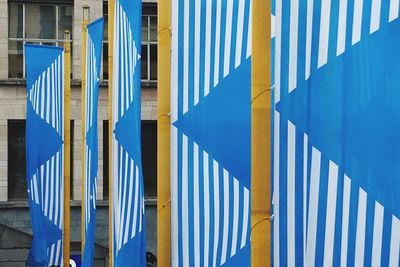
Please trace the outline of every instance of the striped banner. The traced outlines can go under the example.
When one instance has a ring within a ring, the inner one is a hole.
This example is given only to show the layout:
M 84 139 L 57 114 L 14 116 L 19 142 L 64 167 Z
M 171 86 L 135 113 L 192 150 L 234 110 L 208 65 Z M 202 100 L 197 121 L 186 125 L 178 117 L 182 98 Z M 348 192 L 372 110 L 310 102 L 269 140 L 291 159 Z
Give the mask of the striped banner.
M 30 266 L 60 266 L 62 258 L 63 205 L 64 147 L 63 143 L 64 135 L 64 79 L 63 75 L 64 53 L 62 48 L 46 46 L 25 45 L 25 56 L 27 79 L 27 100 L 26 135 L 27 184 L 33 237 L 32 245 L 27 262 Z
M 140 65 L 142 0 L 115 0 L 114 38 L 113 90 L 112 109 L 113 124 L 112 149 L 113 196 L 113 238 L 114 266 L 146 266 L 146 242 L 144 208 L 144 199 L 143 178 L 141 154 L 141 76 Z
M 85 103 L 85 135 L 86 139 L 84 151 L 85 174 L 84 203 L 84 224 L 85 234 L 84 247 L 82 259 L 82 266 L 93 266 L 94 262 L 94 245 L 95 237 L 96 215 L 97 184 L 98 166 L 98 132 L 97 121 L 99 85 L 102 49 L 103 31 L 104 19 L 100 18 L 87 25 L 86 70 Z
M 172 194 L 172 266 L 250 266 L 250 108 L 251 86 L 251 0 L 229 0 L 225 1 L 209 0 L 172 0 L 172 73 L 171 96 L 172 124 L 171 128 L 172 146 L 171 164 L 172 178 L 171 190 Z
M 393 58 L 399 55 L 400 37 L 399 0 L 350 1 L 342 0 L 292 1 L 285 3 L 281 0 L 276 0 L 275 6 L 276 24 L 275 47 L 274 171 L 273 182 L 274 186 L 273 203 L 273 262 L 275 266 L 399 266 L 400 240 L 400 163 L 398 155 L 400 144 L 398 136 L 400 129 L 400 60 Z

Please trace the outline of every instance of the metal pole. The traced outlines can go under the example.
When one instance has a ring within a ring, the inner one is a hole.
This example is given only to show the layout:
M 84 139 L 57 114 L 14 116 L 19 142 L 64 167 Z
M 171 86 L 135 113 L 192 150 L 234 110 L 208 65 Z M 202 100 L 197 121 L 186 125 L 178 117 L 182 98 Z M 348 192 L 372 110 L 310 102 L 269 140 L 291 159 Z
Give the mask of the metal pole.
M 83 255 L 84 248 L 85 232 L 85 125 L 86 121 L 85 106 L 86 96 L 85 98 L 86 82 L 86 60 L 87 30 L 87 26 L 89 22 L 89 16 L 90 8 L 86 4 L 83 8 L 82 34 L 82 53 L 81 76 L 82 74 L 81 83 L 81 118 L 81 164 L 81 200 L 81 255 Z
M 158 125 L 157 129 L 158 133 L 158 142 L 157 181 L 158 185 L 157 218 L 157 247 L 158 265 L 161 267 L 169 267 L 171 264 L 171 213 L 170 190 L 170 100 L 171 57 L 171 0 L 158 1 L 158 91 Z
M 112 208 L 113 186 L 112 163 L 113 156 L 112 145 L 112 138 L 113 132 L 112 125 L 112 98 L 113 78 L 113 51 L 114 29 L 114 16 L 115 0 L 109 0 L 108 3 L 108 91 L 108 120 L 109 150 L 109 266 L 112 267 L 113 265 L 113 230 L 112 232 L 113 224 Z
M 65 107 L 64 116 L 64 227 L 63 250 L 63 263 L 64 267 L 70 267 L 70 98 L 71 60 L 71 52 L 70 37 L 70 33 L 67 29 L 65 32 L 64 55 L 64 109 Z
M 270 213 L 271 205 L 270 187 L 271 181 L 271 125 L 270 118 L 271 114 L 270 65 L 270 54 L 271 26 L 270 22 L 271 6 L 270 0 L 253 0 L 252 13 L 252 98 L 251 103 L 252 125 L 252 142 L 251 186 L 252 206 L 251 210 L 252 214 L 251 221 L 251 263 L 253 267 L 271 266 L 271 249 L 270 245 L 271 239 L 270 235 L 271 231 Z

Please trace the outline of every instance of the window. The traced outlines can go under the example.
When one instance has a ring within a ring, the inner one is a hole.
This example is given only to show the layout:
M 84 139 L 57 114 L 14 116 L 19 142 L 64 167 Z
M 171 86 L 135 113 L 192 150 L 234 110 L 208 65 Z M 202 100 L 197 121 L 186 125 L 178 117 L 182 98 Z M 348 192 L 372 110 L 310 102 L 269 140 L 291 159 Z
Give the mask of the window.
M 55 46 L 63 46 L 64 36 L 64 32 L 67 28 L 72 34 L 72 19 L 73 7 L 69 5 L 39 4 L 31 4 L 9 3 L 9 36 L 8 40 L 9 44 L 9 78 L 25 78 L 24 44 L 27 43 L 41 44 Z
M 23 200 L 27 198 L 26 165 L 26 137 L 25 133 L 26 129 L 26 120 L 8 120 L 8 200 Z M 75 121 L 71 120 L 71 149 L 71 166 L 70 170 L 71 182 L 70 186 L 71 194 L 71 200 L 73 197 L 73 168 L 72 164 L 73 160 L 73 138 L 74 122 Z
M 143 4 L 142 17 L 142 35 L 141 58 L 142 63 L 141 70 L 141 80 L 145 82 L 151 82 L 157 80 L 157 15 L 157 5 L 151 4 Z M 103 14 L 105 22 L 104 27 L 103 52 L 103 79 L 108 79 L 108 10 L 108 1 L 103 1 Z
M 142 164 L 143 172 L 145 197 L 157 197 L 157 121 L 142 121 L 141 127 L 142 145 Z M 104 119 L 103 124 L 103 195 L 105 199 L 109 197 L 109 172 L 108 174 L 109 166 L 109 153 L 108 146 L 109 142 L 108 125 L 108 121 Z

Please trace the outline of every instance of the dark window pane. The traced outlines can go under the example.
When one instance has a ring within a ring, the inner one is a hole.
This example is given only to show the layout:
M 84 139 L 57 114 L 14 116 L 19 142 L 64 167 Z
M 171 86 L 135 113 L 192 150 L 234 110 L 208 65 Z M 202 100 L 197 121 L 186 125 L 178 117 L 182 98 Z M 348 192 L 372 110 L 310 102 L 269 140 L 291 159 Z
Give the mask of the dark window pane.
M 60 40 L 64 39 L 64 31 L 68 29 L 70 31 L 71 35 L 71 40 L 72 38 L 72 21 L 73 7 L 71 6 L 59 6 L 58 11 L 59 9 L 59 13 L 58 32 L 58 39 Z
M 26 199 L 27 197 L 26 168 L 26 150 L 25 127 L 25 120 L 8 120 L 8 199 L 11 200 Z
M 145 192 L 145 196 L 150 197 L 157 197 L 157 125 L 156 121 L 142 121 L 142 157 L 144 186 Z
M 157 52 L 157 45 L 153 44 L 151 45 L 150 46 L 150 80 L 157 80 L 157 61 L 158 57 Z
M 106 199 L 109 197 L 109 147 L 108 120 L 103 120 L 103 198 Z
M 104 80 L 108 80 L 108 43 L 103 43 L 103 78 Z
M 148 64 L 148 60 L 147 45 L 142 45 L 141 48 L 141 79 L 144 80 L 148 80 L 148 73 L 147 69 Z
M 26 38 L 47 39 L 56 39 L 56 7 L 48 5 L 25 5 L 26 15 L 25 17 L 26 21 Z
M 147 42 L 148 40 L 148 16 L 142 16 L 142 42 Z
M 10 4 L 9 7 L 9 37 L 12 38 L 23 38 L 23 5 L 19 4 Z
M 150 19 L 150 41 L 152 42 L 156 42 L 157 40 L 157 17 L 155 16 L 151 16 Z
M 8 56 L 9 64 L 9 77 L 12 78 L 22 78 L 23 76 L 23 42 L 21 41 L 9 41 L 9 53 L 8 51 L 9 57 Z

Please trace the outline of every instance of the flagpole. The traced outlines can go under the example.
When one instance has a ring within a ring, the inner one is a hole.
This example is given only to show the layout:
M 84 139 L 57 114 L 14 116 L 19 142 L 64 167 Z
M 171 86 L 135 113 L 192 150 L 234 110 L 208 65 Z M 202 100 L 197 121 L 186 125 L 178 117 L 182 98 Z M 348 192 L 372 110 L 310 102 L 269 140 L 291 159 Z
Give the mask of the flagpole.
M 82 74 L 81 83 L 81 117 L 82 115 L 81 124 L 82 122 L 81 129 L 81 157 L 82 161 L 81 170 L 81 195 L 82 193 L 81 200 L 81 255 L 83 255 L 84 248 L 85 232 L 85 156 L 85 126 L 86 120 L 85 116 L 86 116 L 85 112 L 86 102 L 85 92 L 86 86 L 86 60 L 87 30 L 87 26 L 89 22 L 89 13 L 90 9 L 88 5 L 84 5 L 83 8 L 82 34 L 82 53 L 81 76 Z
M 158 161 L 157 184 L 158 182 L 157 220 L 157 245 L 158 249 L 157 253 L 159 266 L 164 267 L 169 267 L 171 263 L 171 218 L 170 185 L 170 97 L 171 57 L 171 0 L 158 1 L 158 91 L 158 142 Z
M 113 238 L 112 231 L 113 226 L 112 205 L 113 187 L 112 164 L 113 155 L 112 146 L 112 136 L 113 132 L 112 125 L 112 98 L 113 78 L 113 60 L 114 22 L 114 12 L 115 0 L 109 0 L 108 3 L 108 130 L 109 144 L 108 142 L 109 150 L 109 163 L 109 180 L 108 185 L 109 183 L 109 267 L 113 267 Z
M 270 119 L 271 115 L 271 93 L 270 86 L 271 82 L 270 67 L 270 48 L 271 25 L 270 20 L 271 8 L 271 4 L 270 0 L 252 0 L 252 9 L 252 96 L 251 100 L 252 126 L 252 142 L 251 187 L 252 205 L 251 210 L 252 214 L 251 221 L 251 267 L 271 266 L 271 224 L 270 220 L 271 200 L 270 186 L 271 182 L 271 123 Z
M 70 36 L 70 32 L 66 29 L 64 33 L 65 38 L 64 49 L 64 115 L 64 227 L 63 250 L 63 263 L 64 267 L 70 267 L 70 96 L 71 62 L 71 55 Z

